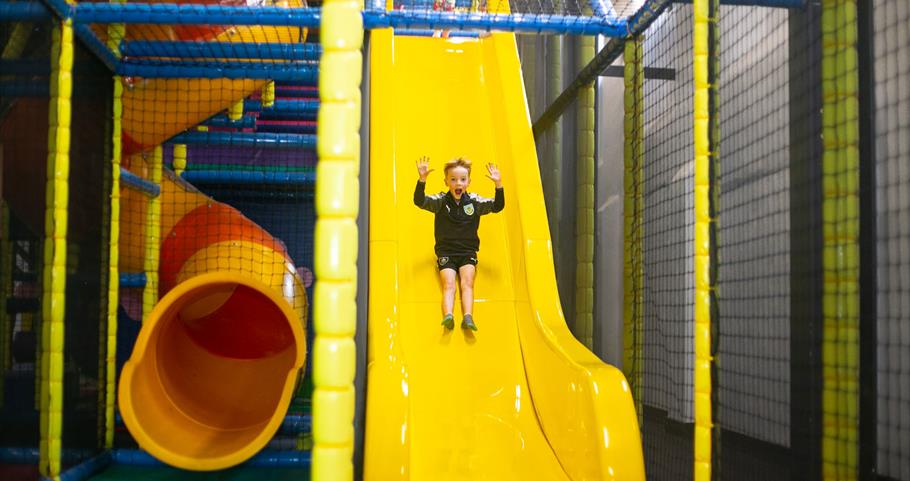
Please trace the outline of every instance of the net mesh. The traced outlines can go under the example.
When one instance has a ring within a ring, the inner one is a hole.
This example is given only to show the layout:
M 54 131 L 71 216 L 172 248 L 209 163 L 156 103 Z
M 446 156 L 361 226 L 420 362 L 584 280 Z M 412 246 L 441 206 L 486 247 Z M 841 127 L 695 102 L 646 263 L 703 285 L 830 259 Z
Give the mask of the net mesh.
M 873 0 L 871 38 L 857 34 L 855 1 L 839 0 L 792 10 L 724 5 L 720 11 L 717 202 L 714 375 L 715 479 L 851 479 L 874 472 L 893 480 L 910 480 L 910 323 L 910 257 L 909 239 L 910 65 L 908 61 L 910 9 L 903 0 Z M 182 278 L 204 272 L 231 271 L 262 279 L 268 269 L 282 272 L 289 260 L 301 288 L 293 302 L 301 320 L 308 318 L 312 285 L 318 38 L 302 28 L 240 25 L 264 12 L 253 6 L 217 22 L 192 25 L 132 25 L 123 29 L 97 23 L 82 31 L 76 54 L 65 326 L 63 464 L 69 467 L 101 449 L 103 434 L 104 372 L 108 196 L 111 149 L 110 74 L 97 59 L 112 61 L 99 46 L 115 44 L 122 54 L 124 98 L 122 191 L 116 364 L 121 369 L 152 306 Z M 642 337 L 629 344 L 636 379 L 647 479 L 685 480 L 693 478 L 693 345 L 694 289 L 692 7 L 677 3 L 648 28 L 643 38 L 643 164 L 634 189 L 641 194 L 641 282 L 631 299 L 641 299 Z M 43 197 L 46 159 L 51 24 L 4 24 L 0 30 L 3 51 L 0 93 L 3 175 L 2 245 L 0 249 L 0 363 L 2 378 L 0 448 L 38 448 L 37 382 L 44 219 Z M 455 20 L 507 11 L 525 15 L 512 21 L 577 23 L 584 19 L 628 18 L 644 1 L 394 0 L 392 9 L 414 16 L 453 13 Z M 861 155 L 860 70 L 855 51 L 873 43 L 874 158 Z M 286 423 L 267 449 L 292 451 L 308 448 L 309 384 L 300 383 Z M 0 479 L 35 479 L 35 459 L 11 456 L 7 449 L 0 460 Z M 874 376 L 872 406 L 861 395 L 860 372 Z M 871 322 L 875 339 L 871 351 L 861 351 L 859 342 Z M 129 433 L 119 424 L 116 447 L 135 447 Z M 163 167 L 158 208 L 143 190 L 154 192 L 158 169 Z M 861 189 L 859 180 L 871 163 L 875 181 Z M 875 317 L 864 317 L 861 306 L 874 296 Z M 869 249 L 874 253 L 871 275 L 860 269 Z M 861 237 L 862 222 L 874 224 L 874 239 Z M 863 452 L 874 451 L 873 467 L 862 465 Z M 463 29 L 499 29 L 481 21 Z M 873 422 L 872 440 L 861 433 Z
M 896 219 L 906 217 L 908 205 L 906 160 L 908 147 L 907 98 L 907 8 L 900 2 L 884 0 L 872 3 L 869 36 L 863 37 L 856 24 L 865 18 L 854 2 L 833 2 L 790 10 L 723 5 L 720 10 L 718 101 L 719 130 L 715 250 L 716 286 L 714 311 L 714 479 L 853 479 L 876 472 L 888 479 L 908 479 L 907 385 L 907 290 L 906 227 Z M 642 436 L 648 479 L 692 479 L 693 240 L 692 197 L 692 14 L 689 6 L 675 5 L 644 32 L 644 165 L 634 190 L 642 193 L 643 286 L 626 300 L 641 298 L 643 367 L 639 387 L 643 409 Z M 874 96 L 874 158 L 862 155 L 860 102 L 864 95 L 857 58 L 870 43 L 875 47 L 871 61 Z M 872 395 L 861 394 L 860 374 L 875 379 Z M 861 223 L 874 225 L 873 237 L 861 236 Z M 861 176 L 874 171 L 874 183 L 861 188 Z M 674 69 L 675 79 L 654 74 L 660 69 Z M 877 316 L 859 309 L 872 299 Z M 876 338 L 861 351 L 860 339 Z M 875 266 L 861 271 L 864 260 Z M 872 462 L 859 460 L 871 452 Z
M 642 439 L 648 475 L 654 479 L 691 480 L 693 468 L 692 455 L 693 385 L 692 381 L 693 349 L 692 337 L 694 285 L 692 281 L 693 216 L 692 127 L 692 9 L 687 6 L 676 6 L 658 19 L 644 38 L 642 58 L 645 74 L 643 86 L 644 144 L 644 160 L 642 172 L 642 255 L 643 369 L 641 390 L 643 407 Z M 649 67 L 676 70 L 676 81 L 648 78 Z
M 40 401 L 37 397 L 41 337 L 44 258 L 45 208 L 51 32 L 54 24 L 6 24 L 0 41 L 4 46 L 2 88 L 0 99 L 3 158 L 3 316 L 0 354 L 3 364 L 1 445 L 5 448 L 0 474 L 5 479 L 29 479 L 36 476 Z M 98 451 L 100 430 L 99 416 L 104 400 L 104 377 L 99 364 L 103 357 L 102 324 L 105 305 L 107 244 L 104 219 L 107 179 L 101 174 L 110 154 L 108 116 L 110 97 L 109 71 L 89 52 L 78 45 L 74 54 L 72 107 L 73 117 L 69 161 L 68 222 L 66 291 L 71 300 L 65 303 L 64 324 L 65 337 L 63 367 L 62 467 L 70 467 Z
M 789 123 L 788 14 L 786 10 L 722 6 L 719 24 L 721 28 L 719 104 L 720 136 L 718 182 L 720 186 L 717 247 L 718 279 L 716 322 L 716 418 L 720 426 L 719 479 L 757 479 L 764 476 L 789 480 L 788 459 L 784 454 L 790 440 L 790 350 L 791 248 Z
M 873 3 L 875 100 L 875 178 L 877 277 L 877 354 L 876 358 L 877 384 L 877 458 L 878 472 L 892 479 L 903 480 L 910 479 L 910 359 L 910 276 L 910 227 L 907 220 L 910 215 L 910 153 L 910 42 L 910 6 L 905 2 L 890 0 L 877 0 Z
M 0 280 L 3 301 L 0 308 L 0 379 L 2 383 L 0 411 L 0 445 L 5 449 L 37 449 L 39 421 L 37 396 L 36 359 L 41 316 L 40 312 L 43 219 L 43 201 L 34 203 L 31 190 L 18 188 L 28 184 L 38 193 L 44 193 L 44 169 L 29 167 L 46 165 L 47 112 L 49 83 L 47 64 L 50 60 L 50 23 L 21 27 L 9 21 L 0 25 L 0 39 L 4 48 L 2 61 L 4 74 L 0 80 L 0 130 L 2 154 L 2 250 L 0 261 Z M 13 459 L 0 459 L 0 476 L 37 476 L 37 462 Z

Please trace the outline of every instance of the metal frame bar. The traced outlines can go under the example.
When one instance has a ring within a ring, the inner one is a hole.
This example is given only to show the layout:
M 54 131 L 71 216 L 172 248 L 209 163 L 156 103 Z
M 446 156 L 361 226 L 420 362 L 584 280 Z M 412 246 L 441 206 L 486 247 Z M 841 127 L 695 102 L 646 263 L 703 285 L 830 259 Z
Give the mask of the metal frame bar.
M 859 141 L 860 265 L 860 342 L 859 471 L 859 479 L 863 481 L 874 481 L 878 479 L 877 418 L 878 388 L 877 269 L 877 227 L 876 178 L 877 174 L 876 135 L 876 121 L 874 26 L 873 2 L 864 1 L 857 4 L 857 52 L 859 75 Z
M 821 22 L 818 5 L 812 3 L 806 9 L 789 15 L 789 94 L 790 248 L 790 417 L 790 433 L 792 456 L 791 475 L 793 479 L 816 481 L 821 479 L 821 391 L 822 375 L 821 371 L 822 303 L 821 175 L 820 166 L 822 159 L 821 132 L 821 91 L 818 87 L 821 81 Z

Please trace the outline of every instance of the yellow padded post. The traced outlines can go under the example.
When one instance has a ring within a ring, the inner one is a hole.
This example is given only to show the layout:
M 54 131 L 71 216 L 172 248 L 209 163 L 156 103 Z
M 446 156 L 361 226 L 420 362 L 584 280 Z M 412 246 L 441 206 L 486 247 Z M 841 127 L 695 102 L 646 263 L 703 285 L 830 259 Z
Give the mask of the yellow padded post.
M 185 172 L 187 165 L 187 148 L 186 144 L 173 144 L 173 169 L 177 176 L 181 176 Z
M 73 53 L 73 35 L 72 20 L 68 19 L 60 22 L 53 32 L 49 119 L 49 131 L 47 169 L 45 231 L 41 347 L 40 417 L 39 438 L 39 470 L 42 476 L 51 479 L 58 479 L 61 467 L 61 445 L 63 402 L 64 335 L 67 235 L 67 213 L 69 186 L 69 162 Z
M 149 198 L 144 229 L 145 235 L 145 246 L 144 269 L 146 277 L 146 284 L 143 291 L 143 305 L 142 316 L 143 320 L 151 312 L 158 300 L 158 278 L 161 219 L 161 204 L 160 195 Z M 161 185 L 163 152 L 161 145 L 154 147 L 149 164 L 149 180 L 156 185 Z
M 273 107 L 275 100 L 275 81 L 269 81 L 261 88 L 261 101 L 262 107 Z
M 642 313 L 643 266 L 642 261 L 643 222 L 642 175 L 644 156 L 644 118 L 642 46 L 641 37 L 627 40 L 624 49 L 624 235 L 624 304 L 623 308 L 624 330 L 624 348 L 623 371 L 630 384 L 640 425 L 642 422 L 643 318 Z
M 358 238 L 357 217 L 359 201 L 359 177 L 361 104 L 360 91 L 362 61 L 361 48 L 363 41 L 362 0 L 327 0 L 322 7 L 321 37 L 323 50 L 320 66 L 319 90 L 320 96 L 317 179 L 316 191 L 315 264 L 314 318 L 315 334 L 313 357 L 314 392 L 313 397 L 313 448 L 311 472 L 313 481 L 350 481 L 353 477 L 352 461 L 354 437 L 353 423 L 355 396 L 354 386 L 356 347 L 353 339 L 356 323 L 356 297 Z
M 695 360 L 693 369 L 695 425 L 694 436 L 694 481 L 710 481 L 712 477 L 712 435 L 713 429 L 711 327 L 713 284 L 712 267 L 715 262 L 711 234 L 715 220 L 712 216 L 712 198 L 713 190 L 712 163 L 716 154 L 712 140 L 717 139 L 711 127 L 716 120 L 711 101 L 716 88 L 710 63 L 717 62 L 713 56 L 717 53 L 712 44 L 716 39 L 716 29 L 718 5 L 718 0 L 693 0 L 694 21 L 693 44 L 694 98 L 694 221 L 694 348 Z
M 117 313 L 119 302 L 119 245 L 120 223 L 120 176 L 122 145 L 123 86 L 121 77 L 114 75 L 112 96 L 111 169 L 111 189 L 108 220 L 109 224 L 108 295 L 106 326 L 101 331 L 105 348 L 102 352 L 104 357 L 99 368 L 99 379 L 104 379 L 104 388 L 99 397 L 99 402 L 103 402 L 100 415 L 103 423 L 104 449 L 111 449 L 113 445 L 115 419 L 114 412 L 116 400 L 116 381 Z M 118 58 L 120 57 L 119 44 L 125 35 L 125 24 L 109 24 L 107 46 Z M 111 3 L 123 3 L 122 0 L 111 0 Z
M 822 175 L 823 267 L 822 410 L 822 475 L 825 480 L 851 481 L 858 478 L 859 344 L 859 157 L 857 33 L 856 0 L 824 0 L 822 4 L 822 136 L 823 142 Z
M 594 244 L 594 197 L 595 101 L 594 84 L 581 88 L 577 96 L 576 131 L 577 160 L 576 165 L 576 253 L 575 325 L 574 334 L 588 349 L 593 349 L 593 323 L 594 275 L 593 266 Z M 594 37 L 590 36 L 578 37 L 577 71 L 581 71 L 595 56 Z
M 243 100 L 235 103 L 230 106 L 228 114 L 230 120 L 235 121 L 239 121 L 243 116 L 244 111 L 243 104 Z
M 105 385 L 104 394 L 104 448 L 109 449 L 113 448 L 114 426 L 114 412 L 116 397 L 117 312 L 119 303 L 119 244 L 120 222 L 120 182 L 122 123 L 122 98 L 123 88 L 121 78 L 116 75 L 113 80 L 111 181 L 111 195 L 109 211 L 109 229 L 108 294 L 106 341 L 104 372 Z

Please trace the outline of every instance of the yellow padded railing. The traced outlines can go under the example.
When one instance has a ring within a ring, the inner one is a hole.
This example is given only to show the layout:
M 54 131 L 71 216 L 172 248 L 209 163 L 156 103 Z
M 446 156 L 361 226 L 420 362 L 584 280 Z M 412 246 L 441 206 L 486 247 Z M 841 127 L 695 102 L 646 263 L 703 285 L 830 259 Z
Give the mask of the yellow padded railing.
M 859 310 L 859 156 L 857 28 L 856 0 L 824 0 L 822 4 L 822 131 L 823 147 L 822 170 L 823 271 L 822 408 L 822 475 L 825 480 L 850 481 L 858 478 Z
M 67 243 L 67 215 L 70 159 L 69 154 L 71 115 L 72 75 L 74 46 L 72 19 L 60 21 L 59 28 L 54 28 L 51 55 L 50 93 L 47 170 L 45 231 L 42 311 L 39 449 L 39 472 L 46 478 L 58 480 L 61 467 L 61 444 L 63 405 L 64 334 Z
M 323 52 L 320 62 L 319 90 L 320 96 L 317 178 L 315 203 L 317 216 L 314 247 L 316 283 L 314 290 L 314 313 L 315 339 L 313 353 L 313 446 L 311 473 L 314 481 L 350 481 L 353 477 L 354 414 L 355 398 L 354 386 L 356 351 L 355 343 L 358 230 L 356 219 L 358 214 L 361 104 L 362 47 L 363 41 L 362 0 L 326 0 L 322 5 L 321 38 Z
M 713 279 L 712 274 L 713 254 L 711 233 L 712 229 L 712 183 L 711 164 L 716 153 L 712 144 L 712 126 L 714 122 L 711 101 L 714 87 L 710 63 L 715 62 L 712 44 L 715 40 L 718 5 L 716 0 L 693 0 L 694 24 L 693 40 L 694 100 L 694 229 L 694 355 L 694 413 L 695 417 L 694 440 L 694 481 L 710 481 L 712 477 L 712 377 L 711 328 Z
M 577 153 L 576 176 L 576 249 L 575 325 L 574 334 L 588 349 L 593 349 L 593 335 L 594 273 L 593 267 L 594 245 L 594 199 L 595 101 L 594 85 L 589 85 L 580 90 L 577 97 L 576 124 L 576 143 Z M 580 72 L 595 56 L 594 36 L 584 36 L 577 39 L 578 45 L 577 68 Z
M 158 301 L 158 292 L 159 280 L 158 276 L 160 249 L 161 196 L 153 196 L 149 198 L 144 229 L 145 240 L 144 244 L 145 248 L 144 269 L 146 277 L 146 284 L 143 291 L 143 303 L 142 316 L 143 322 Z M 163 151 L 161 145 L 154 147 L 149 164 L 149 181 L 160 187 L 162 176 Z
M 623 371 L 630 384 L 640 424 L 642 419 L 643 319 L 642 314 L 643 266 L 642 261 L 643 223 L 642 179 L 644 155 L 644 118 L 642 42 L 638 37 L 627 41 L 624 47 L 624 232 L 624 266 L 623 270 L 624 292 L 623 318 L 624 322 L 624 346 Z

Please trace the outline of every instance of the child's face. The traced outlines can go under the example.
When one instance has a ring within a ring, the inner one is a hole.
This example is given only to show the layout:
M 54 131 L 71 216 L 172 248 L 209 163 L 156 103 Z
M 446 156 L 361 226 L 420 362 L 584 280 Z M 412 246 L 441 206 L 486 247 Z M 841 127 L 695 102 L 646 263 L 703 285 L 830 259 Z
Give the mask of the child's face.
M 446 172 L 445 182 L 455 199 L 459 200 L 470 184 L 470 176 L 469 172 L 465 167 L 457 166 Z

